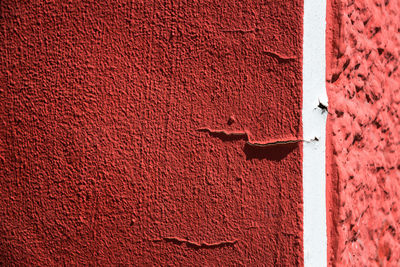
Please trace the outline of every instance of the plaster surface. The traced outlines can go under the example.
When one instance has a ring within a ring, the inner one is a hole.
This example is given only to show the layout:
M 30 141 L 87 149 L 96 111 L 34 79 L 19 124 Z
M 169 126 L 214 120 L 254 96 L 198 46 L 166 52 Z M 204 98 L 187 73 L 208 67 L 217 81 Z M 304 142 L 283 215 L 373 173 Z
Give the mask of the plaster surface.
M 19 265 L 111 265 L 266 265 L 297 266 L 303 264 L 302 218 L 302 142 L 284 142 L 302 139 L 301 116 L 302 94 L 302 1 L 112 1 L 6 1 L 1 1 L 0 61 L 1 75 L 1 116 L 0 256 L 2 264 Z M 264 144 L 284 140 L 273 146 Z
M 327 172 L 328 184 L 327 188 L 328 208 L 328 254 L 330 264 L 340 266 L 400 266 L 400 215 L 399 211 L 400 189 L 400 76 L 398 68 L 400 64 L 400 2 L 388 0 L 384 1 L 340 1 L 330 0 L 328 7 L 327 65 L 327 85 L 329 101 L 329 110 L 327 130 Z

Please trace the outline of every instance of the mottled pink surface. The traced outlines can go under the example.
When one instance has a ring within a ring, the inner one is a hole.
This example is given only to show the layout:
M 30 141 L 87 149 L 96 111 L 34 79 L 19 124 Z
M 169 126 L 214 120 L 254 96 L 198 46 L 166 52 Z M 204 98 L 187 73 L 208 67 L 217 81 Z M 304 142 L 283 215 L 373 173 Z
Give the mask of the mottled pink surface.
M 327 153 L 328 159 L 328 220 L 329 260 L 333 265 L 344 266 L 400 266 L 400 141 L 400 72 L 398 68 L 400 64 L 400 2 L 392 0 L 380 1 L 339 1 L 331 0 L 328 6 L 327 65 L 327 86 L 330 106 L 329 107 Z

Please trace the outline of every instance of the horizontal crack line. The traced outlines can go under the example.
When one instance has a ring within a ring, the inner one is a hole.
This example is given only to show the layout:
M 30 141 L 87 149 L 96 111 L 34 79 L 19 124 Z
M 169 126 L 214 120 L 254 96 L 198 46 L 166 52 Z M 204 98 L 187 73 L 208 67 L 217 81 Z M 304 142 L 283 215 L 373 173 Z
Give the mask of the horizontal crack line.
M 184 244 L 185 244 L 189 247 L 198 248 L 215 248 L 228 246 L 232 246 L 239 241 L 235 239 L 233 240 L 226 240 L 218 242 L 213 243 L 201 242 L 196 242 L 185 239 L 182 239 L 178 237 L 165 237 L 163 239 L 165 242 L 169 242 L 174 243 L 179 245 Z
M 279 60 L 277 61 L 288 61 L 297 59 L 299 57 L 291 56 L 286 56 L 279 54 L 280 53 L 264 50 L 266 51 L 262 51 L 262 53 L 267 54 L 267 55 L 275 58 Z
M 308 140 L 298 139 L 294 139 L 278 140 L 263 142 L 255 142 L 251 141 L 249 132 L 247 131 L 235 131 L 219 130 L 207 128 L 201 128 L 197 130 L 200 132 L 205 132 L 210 134 L 211 136 L 219 138 L 224 141 L 245 140 L 248 145 L 258 147 L 274 146 L 287 145 L 293 144 L 301 142 L 311 142 L 318 141 L 320 140 L 316 137 L 312 139 Z
M 259 147 L 273 146 L 282 145 L 286 145 L 293 144 L 305 141 L 303 140 L 278 140 L 280 141 L 276 141 L 264 143 L 255 143 L 247 142 L 248 145 Z

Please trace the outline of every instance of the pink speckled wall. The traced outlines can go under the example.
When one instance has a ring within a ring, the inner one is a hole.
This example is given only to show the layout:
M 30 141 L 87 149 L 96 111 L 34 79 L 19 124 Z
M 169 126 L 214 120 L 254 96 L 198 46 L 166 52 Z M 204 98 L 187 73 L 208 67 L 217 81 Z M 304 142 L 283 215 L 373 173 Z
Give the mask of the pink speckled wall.
M 343 266 L 400 266 L 400 214 L 399 210 L 400 190 L 400 72 L 398 68 L 400 61 L 400 1 L 391 0 L 381 1 L 345 0 L 341 1 L 331 0 L 328 5 L 327 64 L 327 87 L 330 104 L 327 129 L 328 137 L 327 146 L 328 196 L 328 223 L 329 261 L 332 265 Z

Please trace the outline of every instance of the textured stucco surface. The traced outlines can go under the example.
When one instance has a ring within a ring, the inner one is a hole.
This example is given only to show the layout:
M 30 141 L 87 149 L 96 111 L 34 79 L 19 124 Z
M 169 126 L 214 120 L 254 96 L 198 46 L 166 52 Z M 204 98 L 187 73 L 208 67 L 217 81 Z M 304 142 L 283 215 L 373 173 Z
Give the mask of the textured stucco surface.
M 301 140 L 301 87 L 302 1 L 269 1 L 201 1 L 194 3 L 187 1 L 82 1 L 1 1 L 1 93 L 1 114 L 0 257 L 2 263 L 20 265 L 88 264 L 97 265 L 121 264 L 134 265 L 268 265 L 297 266 L 303 263 L 302 229 L 301 142 L 271 146 L 253 145 L 274 140 Z
M 400 64 L 400 2 L 391 0 L 381 1 L 344 0 L 340 1 L 331 0 L 328 7 L 327 64 L 327 85 L 329 104 L 327 153 L 328 159 L 328 219 L 329 259 L 330 263 L 340 266 L 400 266 L 400 124 L 400 73 L 398 68 Z

